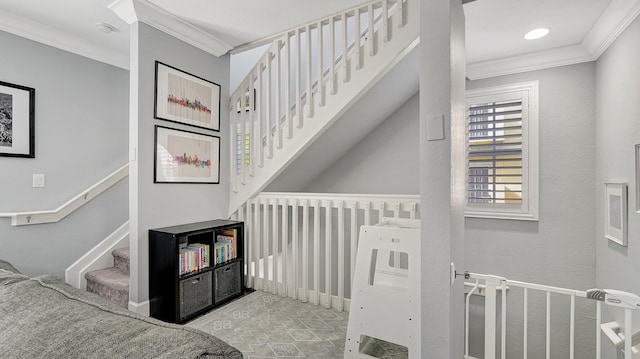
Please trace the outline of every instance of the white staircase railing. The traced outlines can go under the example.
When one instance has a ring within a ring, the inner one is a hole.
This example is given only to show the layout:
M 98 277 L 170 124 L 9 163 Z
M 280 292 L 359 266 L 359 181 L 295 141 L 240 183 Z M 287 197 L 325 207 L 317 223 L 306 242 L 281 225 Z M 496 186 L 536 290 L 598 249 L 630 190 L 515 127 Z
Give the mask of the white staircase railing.
M 231 218 L 245 222 L 245 247 L 246 279 L 248 287 L 298 299 L 338 310 L 348 310 L 358 239 L 359 227 L 364 224 L 373 225 L 378 223 L 384 218 L 419 218 L 419 196 L 286 193 L 261 193 L 241 207 Z
M 258 193 L 368 89 L 417 44 L 419 32 L 419 0 L 376 0 L 289 30 L 274 40 L 266 52 L 230 97 L 231 118 L 232 160 L 230 208 L 231 214 L 250 198 Z
M 594 289 L 585 291 L 510 280 L 499 276 L 471 273 L 466 273 L 465 278 L 475 280 L 467 285 L 473 286 L 467 294 L 465 309 L 465 358 L 470 359 L 469 350 L 470 323 L 469 319 L 470 307 L 470 297 L 481 290 L 485 296 L 484 313 L 484 359 L 507 358 L 507 316 L 507 291 L 522 290 L 522 304 L 516 311 L 522 310 L 522 315 L 512 321 L 515 327 L 509 327 L 510 335 L 516 336 L 517 324 L 521 323 L 522 333 L 522 352 L 513 355 L 520 358 L 528 358 L 530 348 L 535 346 L 541 348 L 540 343 L 529 344 L 529 339 L 532 332 L 541 330 L 540 319 L 544 322 L 544 340 L 545 358 L 566 357 L 559 353 L 552 353 L 552 342 L 568 337 L 568 343 L 561 343 L 563 348 L 568 348 L 568 358 L 572 359 L 576 358 L 576 334 L 578 330 L 576 322 L 577 307 L 588 311 L 589 306 L 584 301 L 596 301 L 595 312 L 595 337 L 587 338 L 586 341 L 595 340 L 595 358 L 600 359 L 602 347 L 601 339 L 602 335 L 601 330 L 611 341 L 616 348 L 624 351 L 624 359 L 638 359 L 637 349 L 631 346 L 637 344 L 638 335 L 628 335 L 632 332 L 632 311 L 640 309 L 640 297 L 631 293 L 608 289 L 602 290 Z M 613 308 L 624 310 L 624 333 L 613 333 L 618 327 L 616 323 L 602 323 L 602 302 Z M 552 318 L 556 319 L 568 315 L 568 326 L 568 335 L 558 335 L 559 328 L 552 328 Z M 530 307 L 538 310 L 546 308 L 545 318 L 534 318 L 529 311 Z M 566 303 L 569 307 L 552 315 L 552 296 L 561 309 Z M 625 336 L 633 337 L 633 340 L 624 340 Z M 543 300 L 534 301 L 533 296 Z M 497 307 L 501 307 L 500 313 L 497 313 Z M 536 325 L 531 324 L 536 319 Z M 575 301 L 582 301 L 581 305 Z M 498 324 L 497 317 L 501 318 Z

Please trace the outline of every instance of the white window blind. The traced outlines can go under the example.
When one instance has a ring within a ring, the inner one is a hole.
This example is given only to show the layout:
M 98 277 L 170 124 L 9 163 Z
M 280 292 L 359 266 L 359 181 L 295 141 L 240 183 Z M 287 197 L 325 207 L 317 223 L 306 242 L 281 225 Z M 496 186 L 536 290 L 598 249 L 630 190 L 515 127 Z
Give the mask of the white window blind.
M 467 136 L 466 149 L 467 187 L 467 201 L 465 212 L 467 216 L 499 218 L 528 219 L 537 219 L 537 98 L 537 82 L 517 85 L 469 91 L 467 95 Z

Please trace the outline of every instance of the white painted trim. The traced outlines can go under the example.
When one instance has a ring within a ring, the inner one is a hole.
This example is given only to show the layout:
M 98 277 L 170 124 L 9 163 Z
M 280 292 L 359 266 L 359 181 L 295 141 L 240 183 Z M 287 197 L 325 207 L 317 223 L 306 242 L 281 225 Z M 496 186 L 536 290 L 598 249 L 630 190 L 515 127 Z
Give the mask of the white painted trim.
M 610 2 L 609 6 L 605 10 L 594 25 L 583 41 L 582 44 L 595 60 L 604 52 L 640 13 L 640 0 L 618 0 Z
M 150 301 L 148 300 L 138 303 L 130 300 L 128 303 L 128 310 L 132 311 L 145 316 L 150 316 Z
M 222 56 L 234 47 L 224 41 L 165 10 L 147 0 L 117 0 L 107 6 L 123 20 L 129 24 L 139 21 L 143 22 L 180 40 L 192 45 L 215 56 Z
M 468 64 L 466 70 L 466 75 L 469 79 L 474 80 L 512 74 L 538 70 L 586 62 L 593 61 L 593 57 L 588 53 L 582 45 L 570 46 L 521 55 L 476 63 Z
M 83 276 L 90 271 L 109 267 L 113 265 L 113 257 L 111 253 L 114 249 L 121 248 L 125 248 L 129 246 L 129 222 L 127 221 L 102 241 L 65 270 L 65 281 L 69 284 L 80 289 L 86 290 L 86 280 Z
M 474 80 L 512 74 L 586 62 L 597 60 L 615 40 L 640 13 L 640 0 L 618 0 L 611 2 L 596 22 L 583 41 L 579 44 L 500 59 L 467 64 L 467 76 L 470 80 Z
M 124 54 L 98 46 L 89 41 L 69 34 L 22 17 L 21 17 L 0 10 L 0 30 L 28 39 L 63 50 L 104 63 L 125 69 L 129 69 L 129 58 L 127 54 Z
M 54 210 L 11 213 L 0 213 L 0 217 L 10 217 L 12 220 L 12 226 L 16 226 L 37 224 L 58 222 L 114 185 L 129 175 L 129 163 L 121 167 L 94 185 L 83 191 L 78 195 Z
M 523 103 L 522 113 L 523 117 L 523 138 L 522 155 L 523 169 L 522 178 L 523 201 L 521 206 L 506 207 L 499 204 L 470 204 L 466 202 L 466 193 L 464 216 L 468 217 L 517 220 L 537 221 L 539 216 L 539 85 L 538 80 L 534 81 L 470 90 L 466 92 L 466 109 L 473 103 L 484 103 L 482 97 L 498 97 L 503 94 L 520 93 Z M 468 152 L 465 156 L 465 166 L 467 166 Z M 465 192 L 467 192 L 467 181 L 465 181 Z M 465 139 L 466 146 L 469 139 Z

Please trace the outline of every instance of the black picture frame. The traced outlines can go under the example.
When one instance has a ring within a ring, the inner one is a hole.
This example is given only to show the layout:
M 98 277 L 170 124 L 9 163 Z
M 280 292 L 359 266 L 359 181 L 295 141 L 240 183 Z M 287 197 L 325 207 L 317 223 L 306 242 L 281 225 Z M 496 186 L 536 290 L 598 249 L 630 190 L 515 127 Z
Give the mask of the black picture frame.
M 179 183 L 202 184 L 220 184 L 220 137 L 209 134 L 200 133 L 156 125 L 154 131 L 154 183 Z
M 181 70 L 177 68 L 159 61 L 155 61 L 154 113 L 155 119 L 184 124 L 213 131 L 220 132 L 220 110 L 221 86 L 214 82 Z
M 0 156 L 11 157 L 35 158 L 35 89 L 30 87 L 4 82 L 0 81 Z

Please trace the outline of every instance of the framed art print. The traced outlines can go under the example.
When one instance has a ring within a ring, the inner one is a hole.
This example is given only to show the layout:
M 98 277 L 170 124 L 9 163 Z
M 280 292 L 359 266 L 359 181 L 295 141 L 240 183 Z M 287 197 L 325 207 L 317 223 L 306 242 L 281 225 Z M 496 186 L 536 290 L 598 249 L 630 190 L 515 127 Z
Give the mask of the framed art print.
M 605 183 L 605 237 L 610 240 L 623 246 L 627 246 L 627 185 L 624 183 Z
M 154 117 L 158 119 L 180 123 L 215 131 L 220 131 L 220 85 L 180 70 L 171 66 L 156 61 L 155 100 Z
M 35 152 L 34 125 L 35 121 L 35 89 L 27 87 L 4 82 L 0 82 L 0 156 L 35 158 Z
M 220 137 L 175 129 L 155 125 L 155 150 L 154 183 L 194 183 L 219 184 L 220 164 Z

